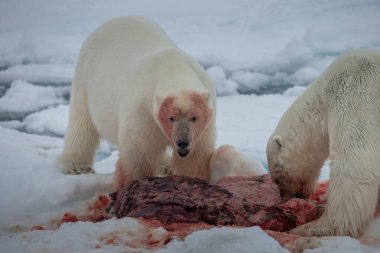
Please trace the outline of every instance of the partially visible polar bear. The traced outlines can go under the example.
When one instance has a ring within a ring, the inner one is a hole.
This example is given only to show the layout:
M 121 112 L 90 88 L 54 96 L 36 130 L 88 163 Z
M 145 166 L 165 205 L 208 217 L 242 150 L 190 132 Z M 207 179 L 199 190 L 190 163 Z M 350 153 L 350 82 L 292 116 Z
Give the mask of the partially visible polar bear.
M 262 164 L 258 161 L 248 157 L 236 150 L 233 146 L 224 144 L 217 148 L 213 154 L 210 161 L 210 182 L 214 183 L 219 181 L 222 177 L 227 176 L 237 176 L 260 175 L 267 173 L 265 169 Z
M 204 69 L 192 58 L 173 43 L 162 29 L 152 22 L 142 17 L 131 16 L 114 19 L 99 27 L 85 42 L 81 49 L 72 86 L 70 115 L 63 153 L 57 161 L 64 172 L 70 174 L 93 173 L 92 165 L 99 138 L 103 137 L 118 146 L 120 156 L 116 167 L 115 182 L 117 189 L 134 179 L 156 175 L 159 165 L 163 158 L 166 147 L 171 146 L 174 151 L 171 166 L 174 174 L 209 179 L 209 160 L 214 150 L 216 133 L 215 124 L 215 91 L 212 83 Z
M 306 89 L 304 93 L 294 102 L 283 116 L 267 144 L 267 156 L 271 177 L 280 187 L 284 195 L 290 195 L 300 193 L 306 196 L 313 192 L 314 186 L 320 174 L 320 169 L 327 157 L 331 161 L 330 179 L 327 208 L 320 219 L 297 228 L 295 232 L 302 235 L 315 235 L 319 236 L 334 235 L 342 235 L 357 236 L 366 223 L 373 217 L 378 200 L 380 180 L 380 56 L 379 52 L 363 51 L 355 51 L 343 55 L 336 59 L 320 77 Z

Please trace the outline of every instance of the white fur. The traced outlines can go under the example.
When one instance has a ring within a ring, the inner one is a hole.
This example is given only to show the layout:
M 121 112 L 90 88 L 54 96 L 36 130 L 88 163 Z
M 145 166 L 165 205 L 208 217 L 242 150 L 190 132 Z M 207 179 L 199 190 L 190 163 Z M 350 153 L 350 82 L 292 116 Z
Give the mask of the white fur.
M 223 176 L 238 176 L 257 175 L 261 175 L 266 173 L 266 171 L 262 164 L 258 161 L 247 157 L 236 150 L 233 146 L 229 145 L 222 145 L 214 152 L 211 158 L 210 163 L 210 181 L 215 182 L 219 181 Z
M 68 129 L 66 134 L 64 150 L 59 160 L 59 164 L 66 173 L 84 173 L 83 168 L 91 168 L 99 137 L 105 138 L 118 146 L 120 155 L 118 166 L 121 171 L 116 175 L 116 180 L 126 181 L 127 177 L 131 179 L 156 175 L 157 166 L 164 155 L 165 148 L 170 144 L 162 130 L 156 115 L 160 100 L 165 98 L 169 95 L 178 96 L 178 101 L 182 100 L 181 95 L 183 91 L 194 91 L 201 94 L 206 93 L 210 94 L 210 108 L 215 109 L 215 93 L 212 83 L 203 68 L 192 58 L 180 49 L 171 41 L 163 30 L 151 21 L 141 17 L 122 17 L 110 21 L 99 27 L 85 42 L 81 49 L 72 87 L 70 116 Z M 214 113 L 198 145 L 188 157 L 184 158 L 173 157 L 173 167 L 175 171 L 187 171 L 183 174 L 203 173 L 200 177 L 208 178 L 208 163 L 214 148 L 215 136 L 215 120 Z M 117 177 L 126 177 L 121 179 Z
M 326 157 L 331 160 L 330 182 L 327 208 L 322 217 L 318 220 L 297 228 L 295 232 L 304 235 L 344 235 L 357 236 L 364 226 L 373 216 L 377 202 L 380 179 L 380 53 L 371 51 L 357 51 L 344 54 L 336 59 L 328 68 L 293 104 L 283 116 L 273 134 L 268 141 L 267 150 L 268 162 L 272 179 L 279 184 L 283 194 L 292 194 L 296 192 L 301 192 L 307 195 L 313 191 L 315 183 L 320 173 L 320 169 Z

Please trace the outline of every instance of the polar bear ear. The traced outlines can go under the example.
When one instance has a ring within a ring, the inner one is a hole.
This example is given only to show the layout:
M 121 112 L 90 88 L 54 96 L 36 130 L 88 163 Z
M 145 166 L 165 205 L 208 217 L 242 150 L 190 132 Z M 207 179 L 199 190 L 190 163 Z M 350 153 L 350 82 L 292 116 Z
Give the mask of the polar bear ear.
M 278 135 L 275 135 L 272 140 L 272 141 L 275 146 L 276 150 L 280 152 L 281 151 L 283 150 L 284 146 L 284 142 L 282 137 Z
M 210 97 L 210 92 L 208 91 L 206 91 L 202 93 L 202 95 L 207 103 L 209 103 L 210 99 L 211 95 Z
M 159 94 L 158 93 L 155 97 L 155 101 L 157 106 L 159 106 L 162 102 L 164 100 L 164 96 L 163 96 Z

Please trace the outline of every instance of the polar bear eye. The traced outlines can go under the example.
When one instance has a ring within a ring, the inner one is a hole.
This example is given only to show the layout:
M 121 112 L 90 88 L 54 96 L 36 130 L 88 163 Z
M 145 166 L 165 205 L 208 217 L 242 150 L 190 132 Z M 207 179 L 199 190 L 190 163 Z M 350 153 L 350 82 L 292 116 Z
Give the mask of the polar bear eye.
M 191 120 L 192 122 L 196 122 L 197 121 L 197 117 L 193 116 L 192 118 L 191 116 Z

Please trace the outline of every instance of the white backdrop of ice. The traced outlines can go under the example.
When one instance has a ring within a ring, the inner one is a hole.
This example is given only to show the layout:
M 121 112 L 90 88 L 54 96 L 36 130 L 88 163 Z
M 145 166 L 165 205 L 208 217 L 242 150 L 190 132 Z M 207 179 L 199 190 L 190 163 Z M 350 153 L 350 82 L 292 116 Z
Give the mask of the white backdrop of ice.
M 154 1 L 148 0 L 134 1 L 112 0 L 104 2 L 94 2 L 85 0 L 75 1 L 71 0 L 56 2 L 45 0 L 5 0 L 0 2 L 0 67 L 24 64 L 54 64 L 54 71 L 59 78 L 66 81 L 75 64 L 80 47 L 86 37 L 98 26 L 110 18 L 128 15 L 142 15 L 157 21 L 178 45 L 193 56 L 205 66 L 220 66 L 226 72 L 227 80 L 235 72 L 241 71 L 262 76 L 261 82 L 243 84 L 247 87 L 269 84 L 284 85 L 277 82 L 276 75 L 281 72 L 288 85 L 307 85 L 326 67 L 332 58 L 345 51 L 357 48 L 367 48 L 380 49 L 380 38 L 377 34 L 380 26 L 380 3 L 375 0 L 338 0 L 334 1 L 324 0 L 313 1 L 293 0 L 284 2 L 280 0 L 264 0 L 256 1 L 246 0 L 226 1 L 214 0 L 206 1 L 196 0 L 189 2 L 166 0 Z M 0 79 L 12 80 L 16 76 L 24 76 L 26 80 L 40 79 L 42 72 L 25 69 L 21 71 L 10 70 L 6 73 L 0 73 Z M 45 73 L 47 79 L 54 80 L 49 73 Z
M 300 86 L 296 86 L 292 87 L 286 90 L 283 94 L 283 95 L 288 96 L 297 96 L 297 97 L 301 95 L 306 89 L 306 87 Z
M 213 66 L 215 67 L 208 68 L 207 71 L 209 75 L 215 86 L 218 97 L 219 96 L 237 95 L 238 93 L 237 91 L 238 85 L 236 82 L 227 79 L 224 71 L 222 67 L 217 66 Z
M 63 137 L 66 131 L 67 125 L 68 124 L 69 106 L 67 105 L 58 105 L 57 107 L 53 107 L 37 112 L 33 113 L 29 115 L 23 120 L 23 124 L 27 132 L 33 133 L 44 134 L 51 134 Z
M 28 64 L 26 65 L 18 65 L 8 68 L 4 71 L 0 71 L 0 84 L 4 84 L 9 83 L 16 79 L 17 80 L 27 80 L 28 82 L 46 84 L 51 85 L 70 84 L 74 71 L 73 65 L 67 64 Z
M 243 91 L 243 93 L 247 93 L 252 90 L 257 91 L 259 90 L 259 88 L 269 83 L 270 81 L 268 76 L 260 73 L 244 72 L 237 72 L 232 75 L 231 79 L 239 83 L 240 84 L 239 89 Z
M 9 112 L 30 112 L 39 110 L 46 107 L 60 104 L 65 103 L 63 96 L 65 92 L 68 93 L 69 89 L 68 87 L 56 88 L 50 87 L 46 87 L 34 85 L 23 81 L 18 80 L 12 82 L 11 86 L 0 100 L 0 113 Z

